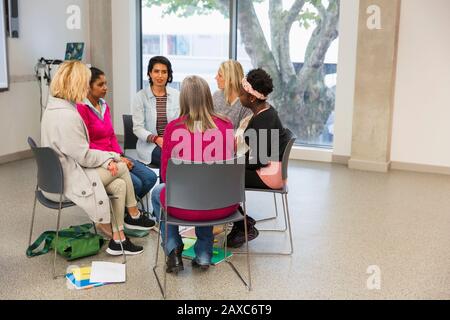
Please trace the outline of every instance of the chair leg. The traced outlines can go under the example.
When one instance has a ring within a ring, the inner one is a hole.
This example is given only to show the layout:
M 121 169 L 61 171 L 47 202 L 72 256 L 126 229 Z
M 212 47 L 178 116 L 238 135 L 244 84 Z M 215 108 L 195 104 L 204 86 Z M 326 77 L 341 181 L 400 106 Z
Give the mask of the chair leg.
M 291 256 L 293 253 L 293 242 L 291 226 L 289 211 L 287 196 L 287 194 L 283 194 L 282 197 L 283 210 L 285 218 L 285 220 L 287 223 L 287 227 L 289 231 L 290 248 L 288 252 L 257 252 L 253 251 L 250 253 L 251 255 L 260 256 L 278 255 L 279 256 Z M 246 254 L 246 252 L 244 251 L 233 251 L 233 254 Z M 281 230 L 259 230 L 262 231 L 272 231 L 281 232 Z
M 244 202 L 244 222 L 245 234 L 247 250 L 247 258 L 248 278 L 248 283 L 246 282 L 240 273 L 231 261 L 230 261 L 226 258 L 225 260 L 230 266 L 237 275 L 248 289 L 250 292 L 251 290 L 251 282 L 250 263 L 250 259 L 248 241 L 247 219 L 246 210 L 246 206 Z M 225 241 L 225 249 L 227 245 L 227 238 Z M 226 248 L 225 250 L 225 258 L 227 253 Z M 242 252 L 243 255 L 246 252 Z M 228 228 L 228 226 L 225 227 Z M 225 235 L 226 237 L 226 232 Z
M 153 272 L 157 281 L 159 287 L 162 295 L 164 300 L 165 298 L 166 300 L 166 278 L 164 281 L 164 288 L 163 286 L 156 271 L 158 267 L 158 262 L 160 246 L 162 242 L 161 239 L 162 237 L 161 232 L 158 232 L 158 240 L 156 253 L 155 262 L 153 269 Z M 160 215 L 160 221 L 161 223 L 162 214 L 162 210 L 161 208 Z M 167 222 L 165 225 L 167 226 Z
M 164 275 L 164 299 L 166 299 L 167 293 L 167 272 L 163 267 Z M 167 218 L 166 221 L 164 225 L 165 227 L 165 241 L 164 245 L 165 247 L 167 242 L 168 236 L 168 227 Z M 167 265 L 168 259 L 168 255 L 166 254 L 166 250 L 167 249 L 163 250 L 165 258 L 165 266 Z
M 35 194 L 34 203 L 32 214 L 31 226 L 30 228 L 29 239 L 28 248 L 31 245 L 32 241 L 32 236 L 34 225 L 35 215 L 37 200 L 36 192 Z
M 110 205 L 111 215 L 113 219 L 117 230 L 119 230 L 118 222 L 116 216 L 113 211 L 112 201 L 113 200 L 109 199 Z M 122 241 L 119 241 L 120 246 L 122 251 L 123 260 L 123 264 L 127 264 L 126 257 L 123 246 Z M 120 230 L 119 233 L 120 235 Z
M 284 224 L 284 228 L 282 229 L 269 228 L 265 229 L 258 229 L 259 231 L 268 232 L 286 232 L 287 230 L 287 225 L 286 214 L 284 206 L 284 202 L 283 202 Z M 259 220 L 256 221 L 258 222 L 266 221 L 276 219 L 278 218 L 278 212 L 276 198 L 276 193 L 273 193 L 276 210 L 276 217 L 275 217 Z M 282 193 L 282 201 L 283 201 L 283 197 L 284 195 Z
M 248 288 L 250 292 L 252 288 L 251 281 L 251 277 L 250 260 L 250 256 L 248 238 L 248 234 L 247 217 L 246 204 L 244 201 L 244 224 L 245 234 L 246 244 L 247 260 L 248 278 L 249 281 Z
M 294 251 L 293 243 L 292 230 L 290 218 L 290 215 L 288 201 L 288 195 L 287 193 L 284 195 L 283 208 L 285 212 L 285 222 L 287 221 L 288 228 L 289 232 L 290 246 L 290 250 L 288 254 L 288 255 L 292 255 Z
M 55 242 L 56 243 L 58 242 L 59 238 L 60 221 L 62 208 L 62 198 L 61 196 L 60 202 L 57 219 L 56 235 Z M 66 275 L 59 275 L 59 277 L 56 273 L 56 263 L 57 249 L 55 245 L 54 251 L 53 268 L 53 280 Z
M 277 204 L 276 195 L 277 194 L 273 193 L 274 197 L 274 203 L 276 215 L 272 217 L 256 220 L 256 222 L 263 222 L 272 220 L 276 220 L 277 219 L 279 214 L 278 213 L 278 208 Z M 275 231 L 273 230 L 260 230 L 263 231 Z

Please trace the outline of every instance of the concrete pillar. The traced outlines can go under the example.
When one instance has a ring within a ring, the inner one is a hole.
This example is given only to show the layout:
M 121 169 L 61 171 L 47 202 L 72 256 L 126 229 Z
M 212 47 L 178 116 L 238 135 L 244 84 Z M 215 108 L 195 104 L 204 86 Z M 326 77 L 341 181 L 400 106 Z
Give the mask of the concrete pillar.
M 112 11 L 111 0 L 95 0 L 93 1 L 89 1 L 90 37 L 91 59 L 90 64 L 100 69 L 105 72 L 107 78 L 109 91 L 106 99 L 111 108 L 112 115 L 114 112 L 113 89 L 113 64 L 112 41 Z
M 351 158 L 349 162 L 349 168 L 354 169 L 382 172 L 388 172 L 390 165 L 390 158 L 392 127 L 393 111 L 395 88 L 400 11 L 401 0 L 360 0 L 357 59 L 353 127 Z

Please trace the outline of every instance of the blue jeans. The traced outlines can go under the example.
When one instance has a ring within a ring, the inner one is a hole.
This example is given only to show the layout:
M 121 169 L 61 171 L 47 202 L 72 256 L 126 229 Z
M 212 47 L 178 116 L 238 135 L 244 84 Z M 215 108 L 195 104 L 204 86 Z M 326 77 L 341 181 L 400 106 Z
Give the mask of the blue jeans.
M 196 259 L 199 264 L 210 264 L 213 252 L 213 245 L 214 241 L 213 226 L 208 227 L 196 227 L 195 229 L 197 240 L 194 246 L 194 250 L 196 255 Z M 182 238 L 179 233 L 179 226 L 168 225 L 168 231 L 167 242 L 165 238 L 165 224 L 160 222 L 160 229 L 162 240 L 162 245 L 165 251 L 166 255 L 168 255 L 175 249 L 183 245 Z M 165 186 L 165 184 L 157 185 L 152 192 L 152 203 L 156 217 L 160 221 L 161 208 L 160 195 L 162 190 Z
M 134 159 L 128 158 L 134 165 L 133 169 L 130 172 L 131 177 L 133 184 L 136 196 L 142 199 L 151 189 L 155 185 L 158 178 L 156 174 L 142 163 Z

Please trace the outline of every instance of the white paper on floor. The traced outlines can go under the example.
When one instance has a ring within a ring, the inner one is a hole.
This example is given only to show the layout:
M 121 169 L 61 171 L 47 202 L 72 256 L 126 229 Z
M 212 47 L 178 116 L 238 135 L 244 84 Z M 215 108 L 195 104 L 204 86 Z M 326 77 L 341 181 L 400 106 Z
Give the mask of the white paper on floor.
M 92 265 L 90 282 L 117 283 L 122 283 L 126 281 L 126 265 L 124 264 L 105 262 L 93 262 Z

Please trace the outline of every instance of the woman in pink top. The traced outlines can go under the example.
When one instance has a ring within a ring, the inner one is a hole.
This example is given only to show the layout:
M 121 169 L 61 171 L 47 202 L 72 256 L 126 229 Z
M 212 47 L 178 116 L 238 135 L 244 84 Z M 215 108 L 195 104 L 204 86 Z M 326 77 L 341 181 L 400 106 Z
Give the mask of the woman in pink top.
M 83 120 L 88 130 L 90 149 L 113 152 L 121 155 L 121 159 L 128 167 L 136 196 L 142 198 L 148 193 L 155 184 L 157 180 L 157 175 L 143 164 L 131 158 L 127 158 L 123 156 L 123 152 L 116 137 L 112 123 L 110 109 L 104 99 L 107 93 L 107 82 L 104 72 L 92 66 L 91 70 L 90 89 L 87 97 L 84 102 L 77 105 L 77 109 Z M 137 208 L 127 209 L 128 213 L 125 217 L 125 225 L 128 229 L 143 230 L 150 230 L 155 226 L 155 222 L 139 212 Z M 102 230 L 105 234 L 109 235 L 109 230 Z
M 223 117 L 215 114 L 210 90 L 206 81 L 199 77 L 194 76 L 186 78 L 183 82 L 180 97 L 181 117 L 168 124 L 165 131 L 161 162 L 161 180 L 165 183 L 167 165 L 175 147 L 180 147 L 180 140 L 173 135 L 174 131 L 185 130 L 184 139 L 182 143 L 184 147 L 190 148 L 189 152 L 179 152 L 179 157 L 184 160 L 200 162 L 225 160 L 233 158 L 234 152 L 233 125 L 230 121 Z M 182 259 L 183 243 L 177 226 L 169 225 L 168 230 L 168 236 L 166 240 L 162 231 L 164 248 L 168 258 L 166 271 L 176 273 L 184 269 Z M 210 264 L 213 251 L 213 227 L 196 227 L 197 240 L 195 246 L 196 257 L 193 261 L 193 266 L 206 270 Z M 176 218 L 193 221 L 203 221 L 224 218 L 236 212 L 238 205 L 217 210 L 195 211 L 172 208 L 168 209 L 170 215 Z M 165 207 L 165 185 L 163 184 L 154 189 L 152 193 L 152 202 L 156 215 L 160 214 L 161 203 Z M 203 139 L 205 131 L 218 130 L 223 137 L 222 142 L 211 142 L 209 138 Z M 214 155 L 208 155 L 203 152 L 211 143 L 219 143 L 223 145 L 216 147 L 222 148 L 223 152 L 218 152 Z M 195 152 L 193 143 L 198 139 L 202 141 L 202 152 Z M 160 224 L 160 230 L 164 230 L 164 225 Z M 185 137 L 190 135 L 190 141 Z

